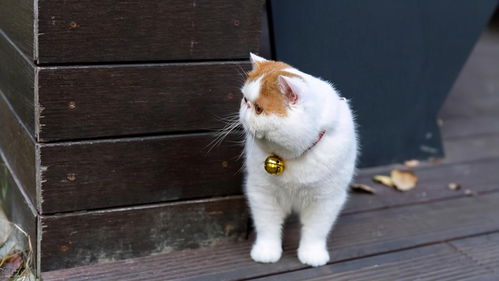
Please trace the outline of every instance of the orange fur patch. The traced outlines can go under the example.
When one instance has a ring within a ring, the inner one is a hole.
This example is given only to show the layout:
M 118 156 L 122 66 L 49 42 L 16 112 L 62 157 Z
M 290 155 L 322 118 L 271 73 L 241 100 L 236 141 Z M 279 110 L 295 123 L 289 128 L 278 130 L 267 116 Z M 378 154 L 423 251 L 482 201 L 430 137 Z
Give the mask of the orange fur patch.
M 287 64 L 282 62 L 270 61 L 266 61 L 262 62 L 257 62 L 254 69 L 248 74 L 247 81 L 253 81 L 262 76 L 259 96 L 254 103 L 262 108 L 263 108 L 263 113 L 268 114 L 276 114 L 282 116 L 287 116 L 287 102 L 280 89 L 278 79 L 279 76 L 298 77 L 300 76 L 283 70 L 292 67 Z

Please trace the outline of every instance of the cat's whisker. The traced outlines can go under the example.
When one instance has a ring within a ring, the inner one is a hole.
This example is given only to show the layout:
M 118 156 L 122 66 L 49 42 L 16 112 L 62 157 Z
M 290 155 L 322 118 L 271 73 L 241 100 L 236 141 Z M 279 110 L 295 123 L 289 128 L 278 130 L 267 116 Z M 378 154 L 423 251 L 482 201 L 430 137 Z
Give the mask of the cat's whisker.
M 234 122 L 229 123 L 223 128 L 218 132 L 215 134 L 215 138 L 207 145 L 208 150 L 207 153 L 208 153 L 223 142 L 224 139 L 233 131 L 238 127 L 240 126 L 239 120 L 232 121 Z

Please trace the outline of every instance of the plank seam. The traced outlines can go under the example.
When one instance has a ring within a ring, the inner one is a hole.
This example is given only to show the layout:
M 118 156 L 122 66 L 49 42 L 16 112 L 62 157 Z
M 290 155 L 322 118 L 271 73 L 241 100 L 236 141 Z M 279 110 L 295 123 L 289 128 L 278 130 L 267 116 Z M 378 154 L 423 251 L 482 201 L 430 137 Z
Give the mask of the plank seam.
M 244 196 L 238 194 L 236 195 L 221 196 L 205 197 L 196 199 L 171 201 L 165 202 L 146 203 L 137 205 L 126 206 L 109 208 L 96 209 L 88 210 L 81 210 L 70 212 L 53 213 L 47 214 L 43 214 L 43 216 L 46 220 L 55 217 L 61 217 L 76 216 L 85 215 L 100 214 L 104 213 L 125 211 L 138 210 L 160 207 L 187 204 L 191 204 L 208 202 L 218 200 L 231 200 L 244 199 Z
M 396 204 L 370 209 L 355 211 L 346 212 L 340 215 L 343 216 L 347 216 L 378 211 L 394 208 L 398 208 L 402 207 L 407 206 L 421 205 L 431 203 L 457 199 L 462 198 L 469 197 L 467 196 L 485 195 L 499 192 L 499 188 L 498 190 L 494 190 L 482 191 L 476 192 L 474 195 L 460 194 L 453 196 L 438 198 L 430 199 L 426 201 L 421 201 L 407 202 Z
M 458 246 L 451 242 L 453 242 L 454 241 L 450 241 L 445 243 L 447 244 L 458 252 L 472 262 L 478 266 L 489 271 L 491 273 L 496 273 L 496 271 L 492 268 L 491 268 L 487 265 L 482 263 L 478 260 L 465 251 L 463 250 Z
M 249 63 L 248 58 L 237 58 L 235 59 L 212 59 L 190 60 L 152 60 L 122 61 L 111 61 L 89 62 L 82 63 L 80 62 L 51 63 L 37 63 L 36 66 L 48 69 L 53 68 L 86 68 L 98 66 L 101 67 L 115 67 L 138 66 L 159 66 L 163 65 L 188 64 L 210 64 L 219 62 L 222 63 Z

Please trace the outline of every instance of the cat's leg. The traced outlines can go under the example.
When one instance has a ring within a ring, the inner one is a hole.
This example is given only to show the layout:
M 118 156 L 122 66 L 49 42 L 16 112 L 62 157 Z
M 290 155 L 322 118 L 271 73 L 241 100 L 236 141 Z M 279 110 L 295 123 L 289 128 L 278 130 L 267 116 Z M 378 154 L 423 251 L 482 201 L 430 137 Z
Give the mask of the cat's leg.
M 312 266 L 320 266 L 326 264 L 329 260 L 329 254 L 327 248 L 327 241 L 328 235 L 340 212 L 347 198 L 346 191 L 342 191 L 332 196 L 326 196 L 312 200 L 300 210 L 300 220 L 302 224 L 301 235 L 298 251 L 298 258 L 303 263 Z
M 258 183 L 247 186 L 247 195 L 253 220 L 254 225 L 256 232 L 256 240 L 252 247 L 251 254 L 252 259 L 257 262 L 268 263 L 273 263 L 278 261 L 282 254 L 282 242 L 281 235 L 283 222 L 287 213 L 284 208 L 280 206 L 275 193 L 273 191 L 275 187 L 266 183 Z

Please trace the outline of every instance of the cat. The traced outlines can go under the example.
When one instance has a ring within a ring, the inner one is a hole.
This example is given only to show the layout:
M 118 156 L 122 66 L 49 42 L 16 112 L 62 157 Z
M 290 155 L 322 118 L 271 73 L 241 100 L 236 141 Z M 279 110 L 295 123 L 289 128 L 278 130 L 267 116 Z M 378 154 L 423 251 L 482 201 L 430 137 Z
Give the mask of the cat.
M 299 246 L 297 253 L 299 260 L 304 264 L 312 266 L 320 266 L 328 263 L 327 237 L 347 198 L 347 191 L 354 174 L 358 147 L 356 130 L 353 115 L 349 104 L 330 83 L 302 72 L 283 62 L 267 60 L 254 54 L 250 54 L 252 69 L 248 74 L 247 79 L 241 89 L 243 95 L 239 113 L 239 121 L 244 129 L 245 137 L 244 153 L 246 174 L 245 181 L 245 192 L 256 232 L 256 238 L 250 253 L 252 259 L 257 262 L 268 263 L 278 262 L 282 254 L 282 228 L 285 218 L 293 212 L 298 214 L 302 225 Z M 284 169 L 280 175 L 270 174 L 266 171 L 264 163 L 269 155 L 284 163 Z

